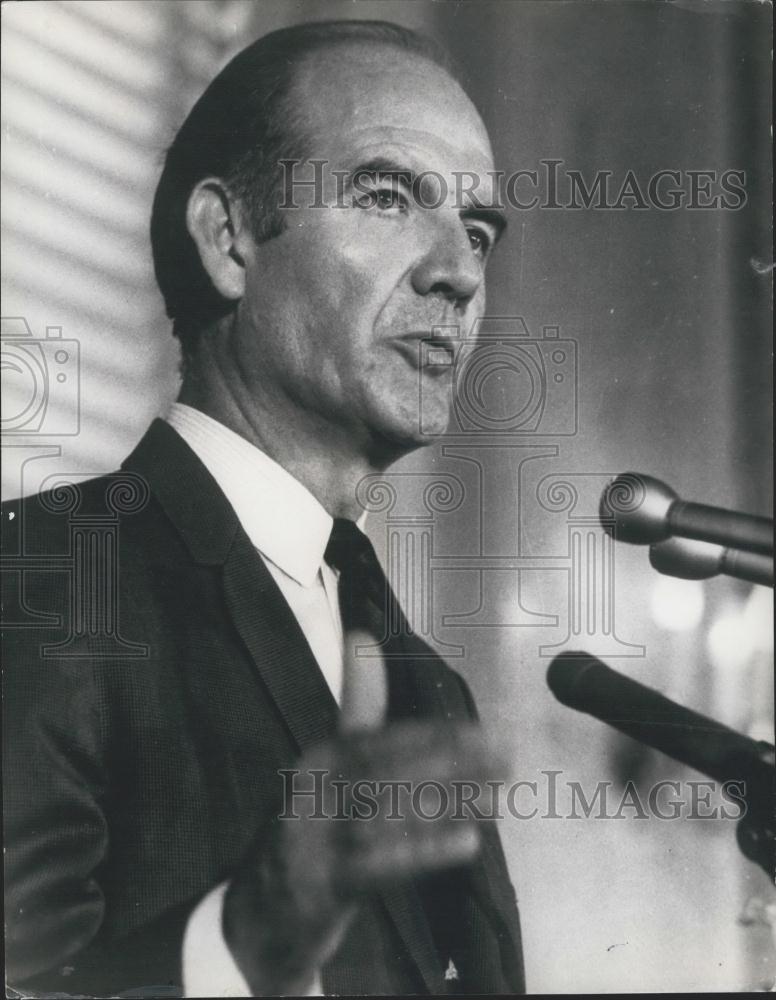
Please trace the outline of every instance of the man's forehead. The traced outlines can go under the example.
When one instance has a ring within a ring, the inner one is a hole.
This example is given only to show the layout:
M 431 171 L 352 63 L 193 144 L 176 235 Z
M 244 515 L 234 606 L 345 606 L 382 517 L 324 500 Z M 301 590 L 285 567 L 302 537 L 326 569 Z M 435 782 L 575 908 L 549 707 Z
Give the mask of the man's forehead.
M 457 141 L 457 136 L 442 135 L 428 130 L 397 126 L 356 126 L 346 130 L 342 147 L 343 167 L 354 168 L 363 163 L 381 158 L 388 159 L 413 172 L 420 172 L 430 167 L 429 158 L 441 166 L 453 171 L 469 171 L 484 175 L 492 169 L 492 159 L 489 148 L 483 148 L 478 145 L 465 145 Z
M 308 57 L 299 72 L 291 95 L 299 102 L 293 110 L 302 113 L 311 137 L 321 146 L 328 140 L 341 148 L 343 142 L 353 154 L 383 143 L 420 153 L 425 150 L 445 159 L 451 169 L 486 170 L 492 161 L 489 137 L 477 110 L 456 80 L 444 69 L 422 56 L 385 45 L 367 45 L 347 44 L 347 58 L 333 47 Z

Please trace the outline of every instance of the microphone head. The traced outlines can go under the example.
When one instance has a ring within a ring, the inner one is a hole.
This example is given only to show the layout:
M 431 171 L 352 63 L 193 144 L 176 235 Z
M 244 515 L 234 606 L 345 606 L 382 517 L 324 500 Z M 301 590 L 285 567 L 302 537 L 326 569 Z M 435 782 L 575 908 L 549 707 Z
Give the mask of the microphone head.
M 553 659 L 547 670 L 546 679 L 549 688 L 558 701 L 569 707 L 577 707 L 580 688 L 589 672 L 601 662 L 588 653 L 577 651 L 565 651 Z
M 649 552 L 649 560 L 652 567 L 661 573 L 678 578 L 692 580 L 702 580 L 715 576 L 720 572 L 725 551 L 721 546 L 706 542 L 675 537 L 651 546 Z
M 616 477 L 604 488 L 599 507 L 599 516 L 603 528 L 617 540 L 640 545 L 657 543 L 669 538 L 668 514 L 671 506 L 679 498 L 672 489 L 659 480 L 641 473 L 627 472 Z

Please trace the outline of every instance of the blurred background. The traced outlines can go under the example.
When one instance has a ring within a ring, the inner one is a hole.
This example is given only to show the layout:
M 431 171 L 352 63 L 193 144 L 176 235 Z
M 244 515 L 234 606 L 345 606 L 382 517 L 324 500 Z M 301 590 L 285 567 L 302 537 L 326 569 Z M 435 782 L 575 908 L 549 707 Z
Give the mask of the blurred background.
M 587 543 L 601 488 L 611 474 L 632 468 L 664 479 L 686 498 L 763 515 L 771 514 L 770 17 L 768 4 L 741 2 L 551 2 L 383 0 L 294 2 L 226 0 L 44 2 L 3 4 L 3 497 L 35 492 L 51 473 L 96 474 L 116 467 L 177 392 L 179 357 L 153 278 L 147 231 L 150 205 L 165 150 L 198 94 L 233 53 L 268 30 L 305 19 L 375 18 L 395 21 L 435 36 L 453 53 L 494 140 L 497 165 L 509 173 L 556 159 L 592 180 L 596 171 L 612 171 L 616 191 L 629 169 L 645 184 L 657 170 L 744 171 L 747 202 L 740 210 L 510 210 L 509 231 L 489 271 L 489 314 L 523 318 L 532 338 L 553 327 L 576 362 L 573 398 L 547 394 L 547 408 L 573 406 L 573 433 L 545 424 L 514 438 L 449 439 L 410 457 L 391 475 L 401 502 L 372 516 L 370 532 L 381 550 L 408 521 L 401 505 L 439 474 L 462 485 L 461 501 L 434 509 L 428 535 L 435 559 L 427 632 L 470 682 L 485 722 L 514 738 L 516 777 L 546 786 L 548 769 L 594 793 L 598 781 L 612 781 L 614 810 L 629 779 L 645 794 L 658 779 L 699 780 L 696 774 L 555 703 L 543 680 L 549 657 L 569 645 L 586 648 L 627 674 L 756 738 L 773 739 L 772 614 L 769 591 L 723 579 L 694 584 L 656 576 L 643 549 Z M 733 821 L 639 819 L 627 808 L 620 818 L 508 818 L 500 825 L 523 920 L 529 989 L 534 993 L 770 989 L 776 972 L 771 927 L 776 895 L 765 874 L 738 854 Z M 575 609 L 581 572 L 596 575 L 605 562 L 613 575 Z M 525 559 L 522 568 L 478 569 L 475 561 L 490 554 Z M 520 387 L 507 381 L 491 388 L 496 407 Z M 593 545 L 581 570 L 574 539 Z M 609 623 L 593 605 L 610 600 Z M 568 795 L 560 791 L 556 810 L 568 813 Z

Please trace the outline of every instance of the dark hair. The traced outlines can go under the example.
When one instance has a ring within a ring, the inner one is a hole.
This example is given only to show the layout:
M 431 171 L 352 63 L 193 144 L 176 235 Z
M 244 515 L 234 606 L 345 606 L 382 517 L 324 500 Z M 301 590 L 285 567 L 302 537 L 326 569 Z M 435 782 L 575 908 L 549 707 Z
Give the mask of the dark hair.
M 392 23 L 375 21 L 324 21 L 287 27 L 266 35 L 245 48 L 217 75 L 193 107 L 169 148 L 154 200 L 151 219 L 151 240 L 155 273 L 175 335 L 180 338 L 186 355 L 190 352 L 203 326 L 229 311 L 231 305 L 214 289 L 186 227 L 186 208 L 191 191 L 202 178 L 210 175 L 222 178 L 231 192 L 245 203 L 255 237 L 259 243 L 279 234 L 285 226 L 278 208 L 281 158 L 304 158 L 304 110 L 289 106 L 288 96 L 303 58 L 321 49 L 341 44 L 364 42 L 393 46 L 422 56 L 455 75 L 448 55 L 430 39 Z

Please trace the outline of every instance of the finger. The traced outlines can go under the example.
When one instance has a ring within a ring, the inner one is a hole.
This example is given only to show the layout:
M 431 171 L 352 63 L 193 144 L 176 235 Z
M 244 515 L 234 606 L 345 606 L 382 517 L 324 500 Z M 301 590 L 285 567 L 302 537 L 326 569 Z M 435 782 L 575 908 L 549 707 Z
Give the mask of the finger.
M 502 740 L 494 739 L 474 724 L 453 725 L 436 723 L 405 722 L 391 724 L 379 732 L 353 734 L 338 747 L 339 770 L 353 778 L 364 777 L 397 780 L 419 780 L 424 777 L 445 780 L 457 777 L 473 780 L 497 779 L 506 780 L 512 773 L 514 766 L 514 752 Z
M 387 677 L 383 658 L 375 647 L 374 637 L 362 630 L 354 630 L 346 633 L 345 638 L 343 686 L 340 729 L 344 734 L 378 729 L 383 725 L 387 711 L 388 695 Z
M 393 837 L 387 842 L 364 843 L 350 853 L 346 877 L 355 889 L 375 888 L 381 882 L 413 877 L 446 868 L 455 867 L 469 863 L 475 858 L 480 848 L 480 834 L 472 823 L 457 823 L 439 828 L 422 836 Z

